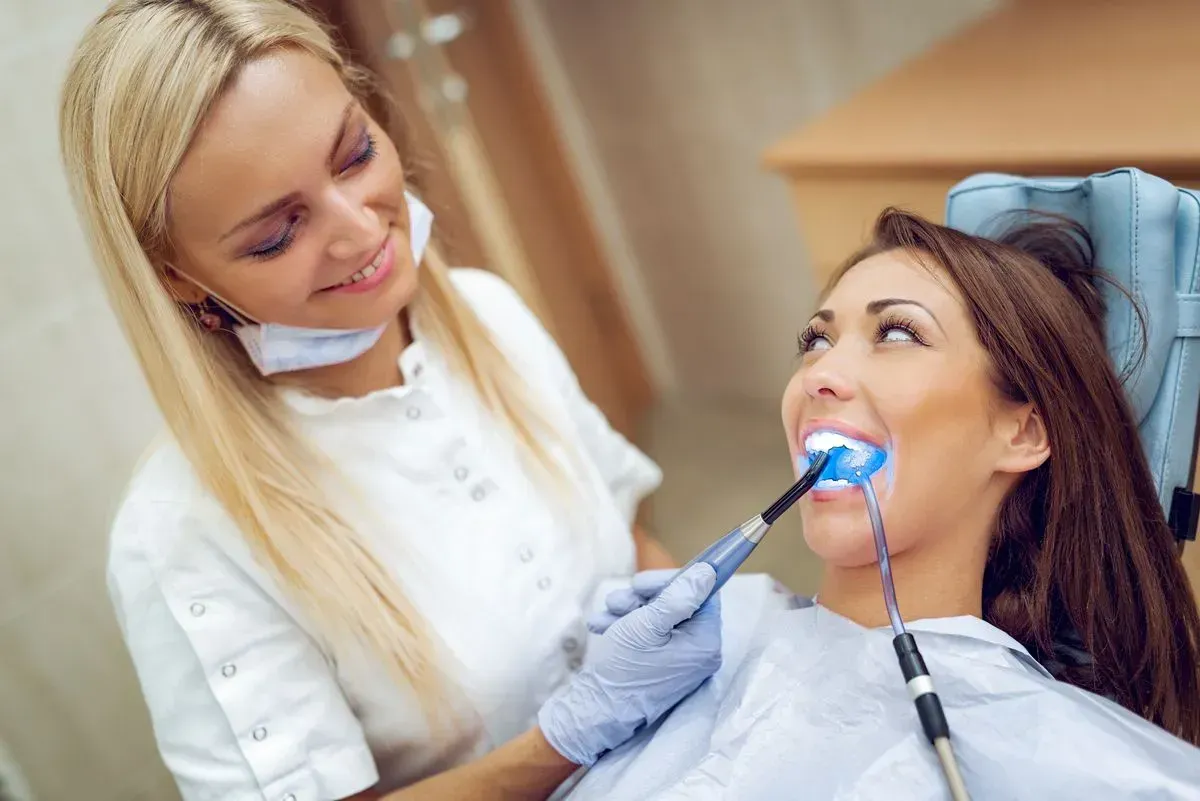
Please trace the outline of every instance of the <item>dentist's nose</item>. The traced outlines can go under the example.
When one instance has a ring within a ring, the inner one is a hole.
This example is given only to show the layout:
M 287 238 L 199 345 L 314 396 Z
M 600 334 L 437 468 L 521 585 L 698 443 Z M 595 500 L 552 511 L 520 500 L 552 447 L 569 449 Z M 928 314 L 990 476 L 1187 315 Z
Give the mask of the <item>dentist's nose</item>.
M 329 213 L 331 218 L 331 235 L 327 249 L 330 257 L 337 260 L 347 260 L 363 256 L 378 245 L 383 233 L 380 219 L 373 209 L 356 198 L 348 196 L 336 187 L 327 196 Z
M 856 360 L 846 346 L 834 346 L 828 350 L 818 359 L 803 371 L 802 386 L 805 394 L 814 399 L 820 398 L 844 400 L 849 400 L 855 396 L 857 383 L 855 379 L 857 373 Z

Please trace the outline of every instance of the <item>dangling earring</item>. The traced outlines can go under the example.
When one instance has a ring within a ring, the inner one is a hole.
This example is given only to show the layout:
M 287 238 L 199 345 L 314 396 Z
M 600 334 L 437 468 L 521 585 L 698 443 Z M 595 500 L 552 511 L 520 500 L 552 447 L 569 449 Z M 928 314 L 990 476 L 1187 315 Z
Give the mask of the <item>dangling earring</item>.
M 210 332 L 214 332 L 220 329 L 221 325 L 221 319 L 219 315 L 209 311 L 204 311 L 199 314 L 197 318 L 201 327 Z

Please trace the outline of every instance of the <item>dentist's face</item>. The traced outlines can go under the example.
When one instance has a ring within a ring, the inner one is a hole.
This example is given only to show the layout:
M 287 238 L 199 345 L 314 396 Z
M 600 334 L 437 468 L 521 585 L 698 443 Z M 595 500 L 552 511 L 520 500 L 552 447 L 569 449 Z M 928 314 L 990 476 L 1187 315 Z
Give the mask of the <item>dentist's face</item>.
M 409 302 L 418 284 L 410 251 L 403 167 L 390 138 L 352 97 L 333 68 L 314 57 L 292 50 L 279 50 L 248 64 L 210 112 L 172 181 L 168 196 L 171 244 L 166 260 L 174 269 L 168 276 L 177 295 L 193 303 L 208 295 L 193 284 L 200 284 L 257 321 L 317 328 L 364 328 L 383 324 Z
M 978 506 L 1000 496 L 994 490 L 1010 416 L 990 377 L 988 359 L 958 291 L 944 272 L 925 268 L 905 252 L 893 251 L 873 256 L 852 267 L 835 286 L 800 338 L 802 365 L 787 387 L 783 401 L 783 418 L 793 462 L 805 453 L 805 445 L 814 431 L 833 431 L 887 449 L 889 463 L 873 477 L 892 555 L 918 548 L 967 528 L 977 538 L 981 527 L 961 525 L 980 516 Z M 827 563 L 850 568 L 875 562 L 876 555 L 862 490 L 856 487 L 829 491 L 815 490 L 799 502 L 807 544 Z

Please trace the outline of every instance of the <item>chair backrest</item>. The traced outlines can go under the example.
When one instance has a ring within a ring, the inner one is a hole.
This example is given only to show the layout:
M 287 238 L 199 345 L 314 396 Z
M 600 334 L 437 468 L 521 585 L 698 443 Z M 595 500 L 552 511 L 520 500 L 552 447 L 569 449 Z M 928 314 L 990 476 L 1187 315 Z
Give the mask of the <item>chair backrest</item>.
M 978 174 L 959 183 L 948 193 L 946 225 L 975 235 L 995 235 L 1002 214 L 1016 210 L 1047 212 L 1069 217 L 1086 227 L 1094 241 L 1096 262 L 1134 296 L 1147 317 L 1147 348 L 1144 361 L 1126 383 L 1126 390 L 1139 421 L 1141 437 L 1159 493 L 1159 498 L 1180 539 L 1194 539 L 1199 504 L 1191 491 L 1196 452 L 1197 416 L 1200 405 L 1200 245 L 1200 193 L 1176 187 L 1164 180 L 1130 167 L 1082 178 L 1028 178 L 999 174 Z M 1115 289 L 1104 287 L 1108 310 L 1106 335 L 1109 353 L 1119 371 L 1129 366 L 1140 341 L 1137 318 L 1130 303 Z

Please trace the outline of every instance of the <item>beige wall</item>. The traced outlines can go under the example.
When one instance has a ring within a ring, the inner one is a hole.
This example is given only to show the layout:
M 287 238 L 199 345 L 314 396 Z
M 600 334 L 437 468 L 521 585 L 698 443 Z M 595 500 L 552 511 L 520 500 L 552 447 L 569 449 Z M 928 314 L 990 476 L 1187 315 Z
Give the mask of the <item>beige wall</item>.
M 157 760 L 141 698 L 108 605 L 103 569 L 107 524 L 121 486 L 156 423 L 156 414 L 102 295 L 71 208 L 57 153 L 56 108 L 58 89 L 71 48 L 89 20 L 103 8 L 103 0 L 0 0 L 0 245 L 0 455 L 0 506 L 4 514 L 0 541 L 0 735 L 40 801 L 170 799 L 175 791 Z
M 796 331 L 810 311 L 814 295 L 784 181 L 759 169 L 762 149 L 863 85 L 999 4 L 999 0 L 630 0 L 529 0 L 521 3 L 536 55 L 550 74 L 548 83 L 591 198 L 597 205 L 614 262 L 635 294 L 644 286 L 650 301 L 632 310 L 640 332 L 651 344 L 650 362 L 669 393 L 727 400 L 777 400 L 793 364 Z M 552 74 L 560 65 L 566 78 Z

